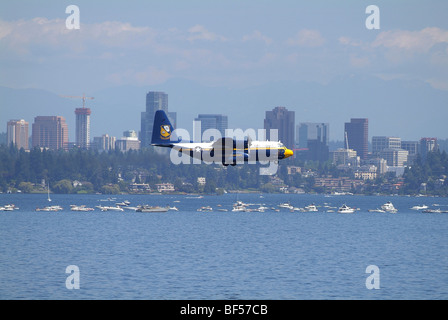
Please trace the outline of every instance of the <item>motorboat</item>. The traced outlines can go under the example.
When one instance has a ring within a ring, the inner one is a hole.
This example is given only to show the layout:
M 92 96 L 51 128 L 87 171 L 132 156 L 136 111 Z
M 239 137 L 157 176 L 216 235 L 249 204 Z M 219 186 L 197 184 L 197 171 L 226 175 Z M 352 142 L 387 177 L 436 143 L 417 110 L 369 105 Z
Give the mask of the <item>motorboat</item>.
M 10 204 L 0 207 L 0 211 L 13 211 L 19 209 L 17 208 L 16 208 L 14 204 Z
M 71 211 L 85 212 L 94 211 L 94 208 L 90 208 L 85 206 L 86 205 L 79 205 L 81 206 L 75 205 L 71 205 Z
M 440 213 L 442 212 L 440 208 L 436 209 L 426 209 L 421 212 L 425 213 Z
M 412 207 L 409 209 L 416 210 L 423 210 L 428 209 L 428 206 L 424 205 L 417 205 Z
M 137 212 L 167 212 L 170 208 L 169 206 L 165 207 L 155 206 L 143 205 L 145 206 L 139 206 L 136 211 Z
M 233 206 L 232 211 L 235 212 L 246 212 L 247 210 L 247 204 L 246 204 L 241 201 L 237 201 Z
M 197 210 L 197 211 L 202 212 L 209 212 L 213 211 L 212 207 L 208 206 L 204 206 L 198 209 Z
M 55 206 L 49 206 L 42 208 L 36 208 L 36 211 L 53 212 L 59 211 L 63 210 L 63 208 L 57 205 Z
M 393 206 L 393 204 L 389 201 L 387 202 L 381 206 L 381 209 L 385 211 L 391 213 L 395 213 L 399 211 Z
M 278 206 L 281 208 L 284 208 L 292 210 L 294 210 L 294 207 L 288 202 L 284 203 L 282 203 Z
M 121 207 L 117 206 L 114 207 L 110 206 L 97 206 L 97 208 L 98 208 L 102 211 L 123 211 L 125 210 Z
M 345 204 L 344 204 L 338 209 L 338 213 L 354 213 L 355 211 L 355 209 L 350 207 Z
M 305 206 L 304 209 L 305 211 L 310 212 L 317 212 L 318 210 L 316 206 L 317 205 L 312 204 L 311 205 Z

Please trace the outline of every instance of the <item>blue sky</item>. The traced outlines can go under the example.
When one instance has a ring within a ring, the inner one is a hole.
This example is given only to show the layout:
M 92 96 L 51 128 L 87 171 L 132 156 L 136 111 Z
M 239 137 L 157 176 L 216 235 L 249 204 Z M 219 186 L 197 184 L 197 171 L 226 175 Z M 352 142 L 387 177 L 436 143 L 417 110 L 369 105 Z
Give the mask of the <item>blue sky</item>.
M 206 86 L 239 89 L 285 81 L 308 81 L 326 84 L 339 78 L 354 75 L 368 76 L 384 80 L 409 80 L 424 83 L 439 91 L 448 93 L 448 1 L 439 0 L 425 1 L 366 1 L 362 0 L 352 1 L 243 0 L 125 1 L 54 1 L 0 1 L 0 86 L 15 88 L 34 88 L 43 89 L 59 94 L 77 95 L 88 94 L 113 87 L 132 86 L 150 89 L 173 79 L 187 79 Z M 65 12 L 66 7 L 73 4 L 80 8 L 80 30 L 68 30 L 65 25 L 68 16 Z M 380 8 L 380 30 L 366 29 L 366 7 L 373 4 Z M 261 106 L 262 113 L 276 105 Z M 135 114 L 135 124 L 139 123 L 139 113 Z M 349 121 L 350 113 L 344 117 Z
M 2 1 L 0 5 L 0 65 L 3 70 L 0 77 L 0 85 L 12 87 L 35 87 L 57 92 L 95 90 L 118 85 L 148 85 L 159 84 L 171 78 L 187 78 L 204 84 L 231 87 L 250 86 L 268 82 L 293 79 L 326 82 L 338 76 L 353 73 L 369 74 L 385 78 L 405 78 L 422 80 L 439 89 L 448 90 L 448 22 L 446 18 L 448 1 L 254 1 L 248 0 L 230 1 L 31 1 Z M 374 3 L 380 8 L 380 30 L 369 30 L 365 27 L 366 7 Z M 75 3 L 80 9 L 80 30 L 67 30 L 65 7 Z

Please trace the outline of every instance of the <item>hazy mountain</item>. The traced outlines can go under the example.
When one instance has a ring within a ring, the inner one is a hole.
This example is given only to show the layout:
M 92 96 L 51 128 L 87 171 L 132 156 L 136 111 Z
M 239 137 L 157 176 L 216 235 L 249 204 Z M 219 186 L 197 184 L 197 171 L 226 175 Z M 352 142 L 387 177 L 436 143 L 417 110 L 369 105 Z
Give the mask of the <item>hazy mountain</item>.
M 408 140 L 415 140 L 425 136 L 434 136 L 440 138 L 447 138 L 446 121 L 448 117 L 448 92 L 437 90 L 422 82 L 398 80 L 387 81 L 372 77 L 351 76 L 337 79 L 325 85 L 307 82 L 274 82 L 263 85 L 239 89 L 233 89 L 221 87 L 210 87 L 182 79 L 172 79 L 161 85 L 146 87 L 122 86 L 95 92 L 85 92 L 89 96 L 93 96 L 95 100 L 87 100 L 87 106 L 92 109 L 91 124 L 92 137 L 107 133 L 121 138 L 124 130 L 140 130 L 140 113 L 145 110 L 146 91 L 159 91 L 169 93 L 169 111 L 176 111 L 178 116 L 178 126 L 191 131 L 193 119 L 200 113 L 220 113 L 228 115 L 230 128 L 263 128 L 263 121 L 266 111 L 282 105 L 296 113 L 296 125 L 300 122 L 330 122 L 330 140 L 343 140 L 344 122 L 349 122 L 350 118 L 363 117 L 369 118 L 369 136 L 380 135 L 398 136 Z M 45 90 L 33 89 L 13 89 L 0 87 L 0 131 L 6 131 L 6 122 L 11 119 L 22 118 L 32 123 L 36 115 L 61 115 L 65 117 L 69 126 L 70 140 L 74 140 L 75 121 L 74 108 L 82 106 L 82 100 L 65 98 Z M 63 92 L 63 94 L 82 96 L 82 93 Z

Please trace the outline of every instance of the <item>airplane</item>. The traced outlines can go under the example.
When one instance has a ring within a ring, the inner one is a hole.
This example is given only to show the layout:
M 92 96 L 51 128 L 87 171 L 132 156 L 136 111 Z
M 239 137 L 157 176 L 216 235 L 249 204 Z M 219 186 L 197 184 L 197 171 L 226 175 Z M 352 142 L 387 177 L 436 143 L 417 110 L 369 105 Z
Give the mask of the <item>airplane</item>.
M 179 138 L 176 140 L 171 138 L 174 128 L 164 110 L 157 110 L 155 114 L 152 136 L 151 145 L 159 147 L 163 147 L 170 148 L 199 160 L 213 162 L 219 162 L 226 166 L 230 165 L 234 166 L 238 163 L 242 163 L 262 161 L 278 161 L 289 157 L 293 155 L 293 151 L 287 148 L 279 141 L 256 141 L 248 138 L 241 141 L 231 138 L 224 137 L 210 142 L 184 142 Z

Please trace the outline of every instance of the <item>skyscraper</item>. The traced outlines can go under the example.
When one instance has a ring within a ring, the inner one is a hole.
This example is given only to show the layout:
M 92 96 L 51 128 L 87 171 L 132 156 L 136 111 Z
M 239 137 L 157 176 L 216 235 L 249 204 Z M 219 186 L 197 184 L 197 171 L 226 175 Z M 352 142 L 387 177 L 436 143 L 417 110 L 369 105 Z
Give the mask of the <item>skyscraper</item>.
M 344 144 L 346 148 L 352 149 L 356 151 L 361 160 L 367 159 L 368 151 L 368 119 L 364 118 L 352 118 L 350 122 L 345 124 L 345 129 Z
M 141 113 L 141 130 L 140 135 L 141 143 L 141 147 L 148 147 L 151 145 L 154 117 L 156 110 L 162 110 L 166 112 L 169 118 L 171 117 L 168 113 L 168 94 L 161 92 L 155 92 L 149 91 L 146 96 L 146 111 Z
M 294 148 L 294 144 L 295 112 L 293 111 L 289 111 L 284 107 L 277 107 L 270 111 L 266 111 L 266 116 L 264 122 L 264 128 L 266 131 L 266 138 L 271 141 L 270 129 L 278 129 L 278 138 L 287 148 L 292 149 Z
M 204 132 L 209 129 L 215 129 L 219 131 L 222 138 L 223 137 L 225 137 L 225 130 L 228 129 L 228 118 L 226 115 L 218 114 L 199 114 L 197 118 L 195 118 L 195 121 L 199 121 L 201 124 L 201 138 L 205 137 L 203 136 Z M 215 140 L 220 137 L 214 137 L 214 141 Z
M 29 145 L 28 140 L 29 136 L 28 131 L 29 133 L 29 123 L 22 119 L 23 120 L 11 120 L 7 122 L 7 145 L 14 144 L 18 149 L 22 148 L 29 151 Z
M 422 160 L 426 160 L 427 154 L 430 152 L 437 151 L 438 149 L 438 147 L 437 138 L 429 138 L 425 137 L 420 139 L 420 146 L 419 151 L 420 155 L 422 158 Z
M 75 108 L 76 120 L 76 144 L 79 148 L 84 149 L 88 149 L 90 144 L 90 116 L 91 112 L 90 108 Z
M 56 150 L 57 149 L 67 149 L 68 145 L 68 128 L 64 118 L 60 116 L 37 116 L 34 120 L 32 127 L 32 147 L 42 147 Z
M 306 158 L 309 160 L 318 161 L 327 161 L 329 157 L 329 123 L 306 123 L 300 123 L 297 130 L 298 134 L 299 148 L 306 148 L 308 149 Z
M 300 148 L 307 148 L 308 142 L 310 140 L 318 140 L 328 146 L 329 140 L 329 123 L 314 123 L 306 122 L 304 123 L 300 123 L 297 127 L 297 133 L 298 144 Z

